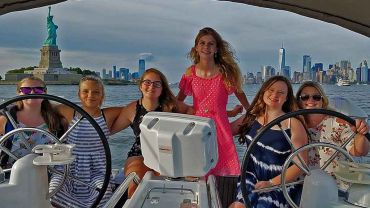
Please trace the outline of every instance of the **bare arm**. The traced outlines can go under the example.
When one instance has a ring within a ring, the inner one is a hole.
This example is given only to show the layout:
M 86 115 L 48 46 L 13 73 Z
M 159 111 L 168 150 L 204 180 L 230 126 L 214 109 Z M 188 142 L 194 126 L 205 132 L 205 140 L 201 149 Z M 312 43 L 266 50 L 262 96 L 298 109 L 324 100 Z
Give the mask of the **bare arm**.
M 245 93 L 243 92 L 245 91 L 237 92 L 237 91 L 234 93 L 237 98 L 246 110 L 247 110 L 250 105 L 247 98 Z
M 111 133 L 112 127 L 114 123 L 117 119 L 119 116 L 121 112 L 123 107 L 107 107 L 109 108 L 104 108 L 103 110 L 107 125 Z
M 180 90 L 177 96 L 176 95 L 177 103 L 177 107 L 179 108 L 179 112 L 181 113 L 192 114 L 190 115 L 194 114 L 194 110 L 193 106 L 190 106 L 184 103 L 185 98 L 187 97 L 184 92 L 180 89 Z
M 193 111 L 193 107 L 191 106 L 186 104 L 182 101 L 177 100 L 176 105 L 177 105 L 177 109 L 178 113 L 188 114 L 193 115 L 194 113 Z
M 351 155 L 356 156 L 366 156 L 368 154 L 369 150 L 369 142 L 365 136 L 361 134 L 358 134 L 355 136 L 354 143 L 353 147 L 349 151 Z
M 136 110 L 136 101 L 135 101 L 126 106 L 121 108 L 119 113 L 117 117 L 113 122 L 110 129 L 111 134 L 114 134 L 126 128 L 130 125 L 134 118 Z
M 239 130 L 241 126 L 246 115 L 245 114 L 243 115 L 236 120 L 231 123 L 232 135 L 234 136 L 238 134 L 239 134 Z
M 70 107 L 63 104 L 58 104 L 60 105 L 56 105 L 55 107 L 60 113 L 61 114 L 66 118 L 68 123 L 70 123 L 72 121 L 74 112 L 74 109 Z
M 185 100 L 186 96 L 182 90 L 180 90 L 176 98 L 177 98 L 178 101 L 182 101 L 183 102 Z
M 364 156 L 368 154 L 370 147 L 369 141 L 368 140 L 365 136 L 365 134 L 369 132 L 369 128 L 365 121 L 358 119 L 356 119 L 356 127 L 355 132 L 358 132 L 354 139 L 354 143 L 353 147 L 349 151 L 351 155 L 356 156 Z
M 234 117 L 240 113 L 244 112 L 243 111 L 243 106 L 241 105 L 237 105 L 233 108 L 234 109 L 230 111 L 229 109 L 227 112 L 227 116 L 230 117 Z
M 3 135 L 5 132 L 5 128 L 7 121 L 6 117 L 4 116 L 0 116 L 0 135 Z
M 303 125 L 298 119 L 292 118 L 291 119 L 291 140 L 294 148 L 297 149 L 307 144 L 308 142 L 307 134 L 305 133 L 306 131 Z M 286 176 L 286 181 L 290 182 L 291 181 L 295 180 L 302 172 L 301 171 L 296 165 L 293 165 L 287 169 Z M 303 152 L 299 154 L 307 164 L 308 156 L 307 151 Z M 272 179 L 273 184 L 280 184 L 281 182 L 280 174 L 279 176 Z M 298 163 L 300 163 L 298 159 L 298 158 L 293 159 Z

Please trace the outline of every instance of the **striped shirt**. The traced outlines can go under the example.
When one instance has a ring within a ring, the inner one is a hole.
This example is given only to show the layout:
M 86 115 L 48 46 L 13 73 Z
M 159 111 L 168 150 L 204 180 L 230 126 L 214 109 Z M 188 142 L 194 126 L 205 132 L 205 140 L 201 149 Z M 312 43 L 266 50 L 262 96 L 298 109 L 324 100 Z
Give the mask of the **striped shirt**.
M 76 156 L 75 161 L 70 166 L 70 170 L 69 175 L 95 187 L 102 187 L 105 175 L 106 161 L 103 145 L 96 131 L 87 119 L 83 119 L 69 134 L 67 139 L 67 143 L 76 144 L 72 154 Z M 64 207 L 90 207 L 98 195 L 97 191 L 93 190 L 87 186 L 71 179 L 67 179 L 63 186 L 51 199 L 52 204 Z M 101 128 L 107 137 L 110 133 L 103 114 L 95 119 L 95 120 Z M 62 179 L 62 176 L 56 174 L 52 174 L 50 185 L 50 190 L 54 190 Z M 106 192 L 98 207 L 102 207 L 109 199 L 112 195 L 112 187 L 110 183 Z M 71 125 L 76 122 L 79 119 L 75 116 Z M 61 171 L 63 167 L 57 167 Z

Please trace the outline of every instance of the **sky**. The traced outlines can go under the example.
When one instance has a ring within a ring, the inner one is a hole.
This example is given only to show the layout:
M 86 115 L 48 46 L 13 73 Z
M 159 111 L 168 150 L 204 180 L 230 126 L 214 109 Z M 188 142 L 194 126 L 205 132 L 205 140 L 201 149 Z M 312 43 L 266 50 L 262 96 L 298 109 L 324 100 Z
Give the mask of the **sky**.
M 146 68 L 153 67 L 160 69 L 171 82 L 177 82 L 191 61 L 187 58 L 187 54 L 194 44 L 194 39 L 199 30 L 204 27 L 211 27 L 217 30 L 224 40 L 228 41 L 232 46 L 243 74 L 260 71 L 262 65 L 270 65 L 278 69 L 278 51 L 283 42 L 286 52 L 286 65 L 290 66 L 293 71 L 302 71 L 302 55 L 310 55 L 313 63 L 323 63 L 326 69 L 328 65 L 345 60 L 350 60 L 354 69 L 364 60 L 370 61 L 370 39 L 364 36 L 335 25 L 287 12 L 228 2 L 203 0 L 69 0 L 52 6 L 52 12 L 54 23 L 59 27 L 57 31 L 57 44 L 61 52 L 61 60 L 64 67 L 77 67 L 96 71 L 100 71 L 104 68 L 110 70 L 113 66 L 129 68 L 132 73 L 138 70 L 138 58 L 146 58 Z M 14 12 L 0 16 L 0 75 L 4 75 L 10 69 L 32 66 L 38 66 L 40 58 L 40 49 L 47 35 L 46 28 L 47 6 L 24 11 Z

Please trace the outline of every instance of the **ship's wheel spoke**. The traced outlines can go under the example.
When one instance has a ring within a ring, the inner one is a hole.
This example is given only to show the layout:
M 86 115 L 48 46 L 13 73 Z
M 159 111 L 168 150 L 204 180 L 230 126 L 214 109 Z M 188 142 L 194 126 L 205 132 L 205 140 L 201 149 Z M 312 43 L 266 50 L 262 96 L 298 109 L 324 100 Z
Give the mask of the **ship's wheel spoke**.
M 287 119 L 312 114 L 322 114 L 331 116 L 339 118 L 347 122 L 354 127 L 355 121 L 351 118 L 341 113 L 329 110 L 323 109 L 305 109 L 292 112 L 288 113 L 275 119 L 259 130 L 258 134 L 252 139 L 244 155 L 241 170 L 242 173 L 241 178 L 241 185 L 240 185 L 245 206 L 249 208 L 252 207 L 250 200 L 249 200 L 246 181 L 246 175 L 248 164 L 252 159 L 251 158 L 252 153 L 263 134 L 274 126 L 278 125 L 285 138 L 292 147 L 292 152 L 285 163 L 283 167 L 283 171 L 281 174 L 281 184 L 276 186 L 268 187 L 264 189 L 254 190 L 256 192 L 267 191 L 271 191 L 280 188 L 283 190 L 284 195 L 289 203 L 293 208 L 298 206 L 293 202 L 288 194 L 286 187 L 303 183 L 302 179 L 288 183 L 284 176 L 286 171 L 290 165 L 295 164 L 305 175 L 309 175 L 312 170 L 308 165 L 298 154 L 302 151 L 308 151 L 309 148 L 308 145 L 314 145 L 314 147 L 318 146 L 322 143 L 318 143 L 308 144 L 304 146 L 297 149 L 293 148 L 290 137 L 286 133 L 282 128 L 281 122 Z M 329 144 L 324 143 L 326 145 L 336 151 L 336 154 L 329 158 L 326 162 L 321 168 L 324 169 L 332 162 L 338 152 L 352 159 L 351 157 L 345 148 L 354 138 L 354 134 L 347 139 L 345 143 L 340 146 Z M 370 142 L 370 135 L 369 133 L 365 135 Z
M 0 138 L 0 150 L 9 156 L 15 162 L 20 158 L 15 154 L 13 154 L 9 148 L 4 147 L 3 144 L 15 134 L 21 135 L 20 137 L 21 143 L 24 143 L 25 148 L 31 153 L 32 146 L 27 143 L 27 132 L 38 132 L 51 139 L 52 143 L 62 143 L 66 142 L 68 134 L 84 119 L 88 120 L 88 121 L 96 131 L 100 139 L 104 150 L 105 160 L 105 172 L 103 172 L 101 188 L 94 184 L 89 184 L 78 178 L 70 175 L 69 166 L 65 165 L 63 171 L 59 171 L 49 165 L 48 170 L 52 173 L 62 177 L 62 183 L 58 183 L 56 187 L 49 193 L 49 196 L 56 194 L 67 179 L 84 185 L 98 192 L 90 207 L 96 207 L 100 202 L 104 195 L 109 183 L 111 172 L 111 157 L 108 143 L 104 133 L 94 119 L 80 107 L 69 101 L 59 97 L 46 94 L 29 94 L 15 97 L 0 104 L 0 111 L 15 128 Z M 24 100 L 27 99 L 44 99 L 54 101 L 72 108 L 74 110 L 81 115 L 81 118 L 75 123 L 59 138 L 45 130 L 36 128 L 16 128 L 16 124 L 14 120 L 7 109 L 8 107 L 13 106 L 15 102 Z M 6 172 L 10 172 L 11 169 L 5 168 Z

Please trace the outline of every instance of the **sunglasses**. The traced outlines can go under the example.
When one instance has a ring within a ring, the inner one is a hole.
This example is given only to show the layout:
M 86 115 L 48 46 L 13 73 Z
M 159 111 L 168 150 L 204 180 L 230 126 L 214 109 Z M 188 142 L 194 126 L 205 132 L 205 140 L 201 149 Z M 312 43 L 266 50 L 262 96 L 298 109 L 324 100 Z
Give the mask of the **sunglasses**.
M 310 96 L 314 101 L 319 101 L 323 98 L 321 97 L 323 96 L 319 95 L 315 94 L 317 95 L 303 95 L 299 96 L 299 97 L 301 101 L 305 101 L 309 100 Z
M 143 80 L 142 83 L 143 84 L 147 86 L 151 86 L 149 85 L 153 84 L 153 87 L 158 88 L 162 87 L 162 82 L 160 81 Z
M 35 94 L 42 94 L 46 92 L 46 87 L 20 87 L 20 88 L 19 92 L 24 94 L 26 95 L 31 94 L 32 90 L 34 93 Z

